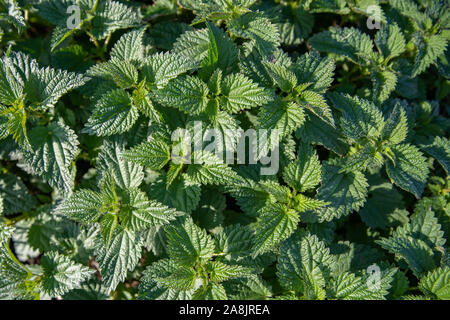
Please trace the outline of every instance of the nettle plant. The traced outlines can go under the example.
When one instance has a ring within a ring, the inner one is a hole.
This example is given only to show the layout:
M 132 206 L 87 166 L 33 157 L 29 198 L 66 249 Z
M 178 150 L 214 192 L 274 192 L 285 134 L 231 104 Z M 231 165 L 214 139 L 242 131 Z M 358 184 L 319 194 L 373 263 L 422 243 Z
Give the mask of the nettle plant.
M 42 0 L 36 1 L 0 0 L 0 299 L 450 299 L 450 266 L 447 239 L 450 230 L 449 189 L 450 144 L 448 139 L 449 89 L 448 47 L 449 13 L 446 1 L 359 1 L 164 0 L 135 2 L 120 0 Z

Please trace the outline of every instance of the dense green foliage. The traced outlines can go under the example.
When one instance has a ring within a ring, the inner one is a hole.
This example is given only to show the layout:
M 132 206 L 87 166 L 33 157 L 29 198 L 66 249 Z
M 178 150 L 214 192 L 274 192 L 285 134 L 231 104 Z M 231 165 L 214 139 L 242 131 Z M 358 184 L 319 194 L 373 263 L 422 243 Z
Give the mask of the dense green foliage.
M 0 0 L 0 299 L 450 299 L 450 259 L 447 240 L 450 230 L 450 217 L 449 68 L 450 11 L 446 0 L 164 0 L 150 1 L 102 0 Z M 270 132 L 257 147 L 258 161 L 223 161 L 206 147 L 210 128 L 216 129 L 228 146 L 236 147 L 236 140 L 245 130 L 254 129 L 261 141 L 264 128 Z M 202 148 L 189 152 L 182 137 L 172 135 L 180 128 L 200 139 Z M 268 164 L 262 161 L 266 150 L 279 151 L 276 173 L 261 174 Z

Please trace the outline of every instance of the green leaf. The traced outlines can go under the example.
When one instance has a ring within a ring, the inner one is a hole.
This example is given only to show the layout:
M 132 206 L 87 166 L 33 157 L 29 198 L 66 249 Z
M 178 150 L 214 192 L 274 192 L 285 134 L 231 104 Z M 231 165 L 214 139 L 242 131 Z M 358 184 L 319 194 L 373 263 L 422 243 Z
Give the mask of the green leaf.
M 178 266 L 174 261 L 167 259 L 161 259 L 146 268 L 141 279 L 139 286 L 139 299 L 156 300 L 156 299 L 179 300 L 191 299 L 194 292 L 194 290 L 182 290 L 166 286 L 171 284 L 175 287 L 179 287 L 186 288 L 188 284 L 190 285 L 194 275 L 188 270 L 192 270 L 192 268 Z M 182 268 L 183 272 L 183 280 L 180 281 L 179 277 L 174 279 L 173 274 Z M 167 283 L 166 278 L 171 278 L 171 282 Z
M 167 224 L 178 216 L 183 214 L 175 210 L 153 200 L 148 200 L 147 196 L 141 191 L 137 189 L 131 189 L 121 194 L 121 207 L 118 214 L 123 227 L 132 230 L 139 230 L 146 229 L 160 225 Z
M 141 24 L 141 18 L 138 9 L 127 5 L 117 1 L 101 1 L 98 5 L 92 22 L 92 33 L 96 39 L 101 40 L 106 38 L 113 32 L 117 30 L 138 26 Z
M 139 235 L 137 233 L 117 227 L 114 231 L 109 244 L 104 247 L 102 239 L 98 239 L 99 242 L 94 253 L 99 261 L 103 284 L 108 291 L 109 292 L 113 291 L 119 283 L 125 280 L 128 271 L 134 270 L 138 263 L 141 256 L 142 242 Z
M 70 193 L 74 186 L 74 179 L 71 168 L 73 164 L 73 161 L 78 154 L 79 150 L 77 137 L 73 130 L 66 126 L 62 119 L 51 123 L 46 127 L 36 127 L 30 131 L 30 143 L 33 149 L 29 151 L 24 151 L 24 157 L 25 161 L 30 167 L 33 173 L 43 177 L 51 186 L 64 191 Z
M 101 213 L 101 209 L 103 204 L 102 200 L 101 195 L 93 191 L 86 189 L 82 189 L 74 192 L 70 197 L 63 200 L 60 205 L 59 204 L 55 211 L 59 214 L 62 214 L 74 220 L 85 223 L 91 223 L 97 221 Z
M 236 113 L 242 110 L 254 108 L 262 105 L 270 100 L 270 94 L 265 90 L 248 78 L 241 74 L 233 74 L 224 78 L 221 87 L 221 92 L 222 96 L 220 104 L 224 110 L 230 113 Z
M 90 277 L 94 272 L 94 271 L 83 265 L 76 263 L 69 258 L 56 252 L 51 252 L 44 255 L 41 261 L 41 265 L 43 269 L 43 276 L 42 283 L 43 291 L 51 296 L 63 295 L 69 291 L 80 286 L 80 284 Z
M 329 96 L 336 109 L 338 109 L 342 114 L 340 121 L 341 127 L 345 135 L 357 142 L 362 142 L 366 138 L 376 138 L 380 137 L 384 126 L 383 116 L 380 110 L 371 102 L 367 100 L 358 98 L 357 96 L 353 97 L 347 94 L 332 93 Z
M 313 48 L 319 51 L 338 54 L 346 57 L 355 63 L 365 65 L 368 63 L 373 54 L 373 43 L 369 36 L 355 28 L 333 28 L 329 31 L 320 32 L 311 37 L 309 41 Z
M 333 258 L 325 244 L 314 235 L 306 234 L 302 234 L 301 236 L 295 235 L 286 242 L 281 249 L 281 254 L 278 259 L 277 270 L 277 276 L 282 286 L 288 290 L 303 294 L 305 299 L 318 299 L 323 300 L 325 297 L 325 286 L 329 277 L 330 269 L 334 262 Z
M 393 144 L 397 144 L 402 142 L 406 139 L 408 132 L 408 126 L 407 117 L 405 112 L 402 107 L 396 104 L 386 121 L 382 133 L 382 139 L 388 141 Z
M 395 90 L 397 83 L 397 77 L 395 73 L 390 71 L 382 71 L 378 72 L 374 71 L 370 74 L 373 85 L 373 100 L 379 104 L 381 104 L 388 99 L 391 93 Z
M 215 155 L 209 152 L 204 151 L 200 151 L 193 154 L 194 163 L 189 165 L 185 175 L 187 179 L 191 182 L 205 185 L 210 184 L 218 185 L 223 184 L 228 184 L 239 183 L 238 175 L 225 163 Z
M 224 283 L 228 296 L 230 300 L 264 300 L 272 297 L 272 291 L 270 286 L 262 280 L 260 276 L 252 276 L 244 278 L 237 279 L 233 279 Z
M 448 40 L 445 36 L 440 34 L 432 35 L 426 38 L 419 34 L 415 34 L 414 39 L 415 44 L 417 48 L 417 54 L 416 54 L 414 67 L 412 71 L 412 77 L 415 77 L 424 72 L 431 64 L 436 62 L 438 57 L 444 53 L 446 49 Z
M 297 153 L 297 157 L 295 161 L 290 163 L 283 171 L 283 179 L 293 188 L 300 192 L 304 192 L 315 187 L 321 180 L 321 166 L 317 155 L 314 149 L 310 146 L 306 144 L 301 144 Z
M 395 217 L 396 212 L 404 207 L 401 194 L 397 191 L 391 183 L 387 182 L 375 183 L 375 181 L 369 179 L 369 184 L 370 184 L 367 202 L 365 203 L 363 208 L 359 210 L 359 214 L 364 223 L 369 227 L 374 228 L 379 228 L 383 229 L 396 222 Z
M 258 121 L 260 128 L 266 129 L 270 130 L 277 129 L 280 136 L 280 138 L 287 136 L 295 130 L 302 126 L 305 120 L 304 109 L 295 103 L 285 103 L 277 100 L 275 101 L 263 106 L 258 114 Z
M 298 57 L 296 61 L 292 66 L 292 69 L 296 76 L 299 84 L 303 84 L 310 83 L 309 89 L 315 91 L 319 93 L 323 93 L 326 91 L 333 81 L 333 77 L 335 66 L 335 64 L 333 60 L 329 58 L 321 58 L 320 55 L 314 52 L 310 52 L 312 53 L 307 53 Z
M 191 213 L 198 205 L 200 198 L 201 190 L 200 185 L 187 180 L 181 175 L 179 179 L 175 179 L 169 186 L 167 180 L 167 174 L 162 174 L 150 187 L 149 194 L 155 199 L 168 206 L 187 213 Z
M 124 60 L 132 62 L 142 62 L 144 59 L 144 55 L 145 49 L 143 44 L 143 40 L 145 32 L 145 27 L 136 29 L 126 33 L 116 42 L 110 53 L 111 58 L 124 61 Z
M 364 176 L 361 172 L 357 171 L 345 173 L 340 172 L 340 166 L 330 163 L 323 165 L 322 184 L 317 193 L 317 198 L 330 204 L 315 211 L 320 222 L 321 221 L 330 221 L 350 214 L 353 210 L 358 211 L 366 201 L 368 184 Z
M 237 265 L 228 265 L 219 261 L 213 261 L 208 263 L 206 269 L 209 275 L 211 281 L 218 283 L 223 282 L 230 279 L 242 277 L 247 275 L 248 271 L 244 267 Z
M 325 99 L 322 95 L 310 90 L 306 90 L 301 93 L 300 98 L 297 98 L 297 103 L 308 110 L 323 121 L 329 124 L 334 127 L 334 119 L 330 108 L 327 104 Z
M 437 160 L 442 166 L 448 175 L 450 168 L 450 143 L 448 138 L 436 136 L 433 140 L 431 144 L 425 145 L 420 148 Z
M 37 204 L 36 200 L 29 192 L 27 188 L 20 178 L 12 174 L 0 174 L 0 195 L 2 199 L 2 213 L 6 215 L 14 214 L 29 211 L 35 208 Z
M 254 245 L 254 251 L 253 255 L 254 257 L 260 254 L 268 251 L 289 237 L 296 230 L 299 220 L 299 216 L 296 211 L 288 208 L 284 205 L 280 204 L 272 204 L 265 208 L 264 207 L 264 212 L 259 219 L 254 229 L 255 244 Z
M 281 65 L 282 64 L 275 63 L 263 62 L 264 66 L 265 66 L 268 73 L 276 85 L 283 91 L 288 93 L 292 91 L 297 84 L 297 79 L 295 74 L 285 66 Z
M 7 9 L 7 14 L 2 12 L 0 14 L 0 20 L 4 20 L 9 23 L 10 23 L 16 28 L 19 33 L 21 33 L 26 26 L 25 18 L 24 17 L 20 7 L 17 1 L 15 0 L 9 0 L 8 2 L 4 1 L 4 5 Z
M 146 58 L 142 70 L 142 75 L 144 76 L 147 83 L 154 86 L 159 89 L 163 88 L 169 81 L 190 70 L 195 68 L 197 65 L 194 60 L 178 54 L 166 52 L 167 53 L 158 53 Z
M 191 217 L 186 217 L 184 220 L 171 224 L 166 228 L 167 244 L 167 251 L 170 258 L 181 265 L 188 266 L 193 266 L 198 262 L 203 262 L 209 260 L 213 255 L 215 247 L 213 240 L 205 231 L 196 226 Z
M 187 31 L 182 34 L 173 45 L 173 51 L 185 57 L 200 63 L 202 61 L 206 58 L 209 48 L 209 36 L 208 29 L 203 29 L 192 31 Z
M 362 276 L 356 276 L 355 274 L 347 272 L 339 275 L 332 279 L 330 284 L 329 295 L 336 299 L 343 300 L 384 300 L 388 295 L 396 268 L 381 271 L 379 280 L 378 289 L 375 285 L 372 289 L 368 284 L 370 281 L 370 275 L 366 274 Z M 374 278 L 375 282 L 379 279 Z
M 419 283 L 419 287 L 424 293 L 432 298 L 436 298 L 442 300 L 450 300 L 450 269 L 448 266 L 444 266 L 429 272 L 426 276 L 421 279 Z
M 84 85 L 87 79 L 81 75 L 70 72 L 58 70 L 48 67 L 44 68 L 38 69 L 31 69 L 32 72 L 24 85 L 24 92 L 32 107 L 37 108 L 41 108 L 44 110 L 54 107 L 59 99 L 68 92 Z
M 232 20 L 227 26 L 229 31 L 230 31 L 238 37 L 251 40 L 255 45 L 258 50 L 263 56 L 267 56 L 273 53 L 280 44 L 280 35 L 277 26 L 269 21 L 269 19 L 259 12 L 252 12 L 240 16 Z
M 108 179 L 112 177 L 116 185 L 123 189 L 129 189 L 138 187 L 141 183 L 144 177 L 143 168 L 139 165 L 125 160 L 121 156 L 125 150 L 126 143 L 120 138 L 113 139 L 104 141 L 99 154 L 97 162 L 97 168 L 100 172 L 100 180 Z
M 127 151 L 122 154 L 122 158 L 127 161 L 138 163 L 144 166 L 154 170 L 159 170 L 165 166 L 169 161 L 171 157 L 170 148 L 164 141 L 156 139 L 151 139 Z
M 202 63 L 202 68 L 199 72 L 199 74 L 204 80 L 208 77 L 217 69 L 221 69 L 226 74 L 231 73 L 238 59 L 238 50 L 230 38 L 219 28 L 207 21 L 206 21 L 208 29 L 208 36 L 209 40 L 208 53 Z
M 226 292 L 224 288 L 221 284 L 213 283 L 215 282 L 211 282 L 205 287 L 201 287 L 197 289 L 192 298 L 194 300 L 227 300 L 227 297 Z
M 301 138 L 303 141 L 321 145 L 339 155 L 343 155 L 347 153 L 348 146 L 345 137 L 339 128 L 327 122 L 322 120 L 314 114 L 308 110 L 306 110 L 306 119 L 303 125 L 296 131 L 296 136 Z
M 433 253 L 429 246 L 422 240 L 409 237 L 397 236 L 395 235 L 388 239 L 384 238 L 376 241 L 381 247 L 402 258 L 406 261 L 409 267 L 418 278 L 427 271 L 434 269 L 436 265 L 433 258 Z
M 193 115 L 201 113 L 206 108 L 208 101 L 208 95 L 209 91 L 206 84 L 196 77 L 190 76 L 181 76 L 171 81 L 163 88 L 155 91 L 154 94 L 155 98 L 162 104 L 169 107 L 174 107 L 180 110 Z
M 383 24 L 382 28 L 378 31 L 375 37 L 375 43 L 385 59 L 390 59 L 396 57 L 400 55 L 404 52 L 406 48 L 405 39 L 403 35 L 399 26 L 395 23 L 391 23 L 387 24 Z
M 392 146 L 391 149 L 394 156 L 394 162 L 390 161 L 386 162 L 386 170 L 391 181 L 401 188 L 414 194 L 418 198 L 421 196 L 427 182 L 429 170 L 425 158 L 419 150 L 415 146 L 407 144 L 402 144 L 400 145 Z
M 119 87 L 123 89 L 129 89 L 136 85 L 138 81 L 138 72 L 136 68 L 133 63 L 127 60 L 120 60 L 117 58 L 113 58 L 107 62 L 97 64 L 92 67 L 88 70 L 87 74 L 92 77 L 99 77 L 105 79 L 112 80 Z
M 32 275 L 24 266 L 19 263 L 12 253 L 9 247 L 9 241 L 14 231 L 14 227 L 7 226 L 3 223 L 0 223 L 0 296 L 3 299 L 33 299 L 33 292 L 30 292 L 30 288 L 26 286 L 31 284 L 26 280 Z
M 103 94 L 97 102 L 96 102 L 94 110 L 86 125 L 85 132 L 102 136 L 108 136 L 120 133 L 123 133 L 131 129 L 131 128 L 139 117 L 139 113 L 136 107 L 132 102 L 130 95 L 125 91 L 120 89 L 116 89 Z
M 196 272 L 192 267 L 178 266 L 176 270 L 175 270 L 168 276 L 164 275 L 164 277 L 159 278 L 155 278 L 156 282 L 170 289 L 180 290 L 184 290 L 184 291 L 193 289 L 195 284 L 196 278 Z

